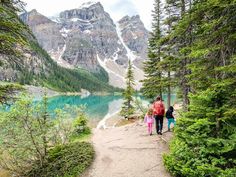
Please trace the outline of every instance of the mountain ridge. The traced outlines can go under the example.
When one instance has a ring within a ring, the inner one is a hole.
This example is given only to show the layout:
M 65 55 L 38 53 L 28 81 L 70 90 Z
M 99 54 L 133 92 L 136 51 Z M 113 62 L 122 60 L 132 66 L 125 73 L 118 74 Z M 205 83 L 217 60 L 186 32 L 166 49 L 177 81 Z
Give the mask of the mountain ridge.
M 16 12 L 8 6 L 1 3 L 0 5 L 1 15 L 1 26 L 0 33 L 1 37 L 0 54 L 0 81 L 18 82 L 22 84 L 40 85 L 49 87 L 59 91 L 66 91 L 77 92 L 83 89 L 89 90 L 90 92 L 105 91 L 112 91 L 117 90 L 113 87 L 108 85 L 108 76 L 105 70 L 101 69 L 101 72 L 95 75 L 81 69 L 69 69 L 59 66 L 53 61 L 45 50 L 40 47 L 35 37 L 29 28 L 19 18 Z M 41 22 L 41 19 L 36 16 L 40 24 L 51 23 L 51 22 L 44 18 Z M 31 13 L 37 13 L 35 10 Z
M 28 24 L 34 33 L 40 44 L 50 55 L 56 62 L 64 67 L 73 68 L 83 68 L 93 73 L 100 73 L 101 68 L 105 69 L 109 76 L 109 84 L 124 88 L 125 86 L 125 73 L 127 68 L 127 64 L 129 59 L 133 60 L 134 66 L 135 69 L 139 69 L 138 74 L 135 75 L 135 79 L 139 85 L 138 87 L 140 88 L 139 80 L 143 79 L 142 62 L 146 59 L 148 32 L 140 19 L 139 14 L 129 18 L 127 22 L 131 24 L 128 29 L 121 29 L 121 33 L 119 37 L 117 24 L 121 26 L 125 25 L 121 22 L 114 22 L 108 13 L 104 9 L 101 2 L 85 4 L 78 8 L 62 11 L 59 15 L 59 19 L 54 18 L 54 20 L 43 24 L 39 21 L 34 27 L 29 20 L 32 16 L 27 19 L 25 14 L 20 16 L 26 24 Z M 31 16 L 32 12 L 26 13 Z M 133 24 L 130 21 L 136 20 Z M 131 37 L 130 34 L 136 34 Z M 41 18 L 44 20 L 45 16 Z

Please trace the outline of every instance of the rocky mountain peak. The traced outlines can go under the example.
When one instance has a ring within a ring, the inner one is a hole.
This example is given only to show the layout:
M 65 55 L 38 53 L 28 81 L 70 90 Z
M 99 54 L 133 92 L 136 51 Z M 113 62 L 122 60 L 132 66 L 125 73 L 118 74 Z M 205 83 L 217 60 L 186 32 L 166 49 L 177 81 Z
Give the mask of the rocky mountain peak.
M 109 14 L 105 12 L 103 7 L 101 3 L 99 2 L 93 3 L 95 2 L 90 2 L 82 4 L 79 8 L 75 9 L 67 10 L 63 12 L 59 13 L 61 14 L 59 15 L 62 20 L 70 20 L 73 22 L 81 21 L 82 20 L 87 21 L 100 19 L 104 19 L 109 20 L 111 19 Z
M 132 27 L 134 28 L 136 27 L 144 29 L 147 31 L 144 26 L 143 22 L 141 20 L 139 15 L 135 15 L 130 17 L 130 16 L 127 15 L 125 16 L 120 20 L 118 21 L 119 25 L 123 28 L 128 28 Z
M 125 21 L 136 21 L 134 20 L 139 21 L 141 22 L 140 16 L 139 15 L 135 15 L 130 17 L 131 16 L 127 15 L 125 16 L 119 20 L 119 23 L 121 23 Z
M 95 8 L 99 8 L 103 9 L 103 7 L 101 3 L 100 2 L 96 2 L 91 1 L 84 3 L 79 7 L 80 9 L 83 8 L 91 8 L 91 7 Z
M 23 21 L 23 22 L 27 23 L 30 26 L 35 26 L 40 24 L 55 23 L 48 18 L 41 14 L 35 9 L 31 10 L 31 11 L 27 13 L 27 12 L 23 14 L 22 13 L 20 17 Z
M 27 23 L 32 29 L 41 46 L 46 50 L 57 63 L 65 67 L 82 68 L 94 73 L 98 73 L 102 72 L 102 67 L 109 74 L 109 83 L 114 86 L 121 87 L 125 87 L 125 76 L 128 60 L 131 60 L 135 66 L 135 81 L 143 80 L 142 61 L 146 59 L 148 31 L 145 28 L 141 20 L 139 15 L 129 16 L 123 17 L 116 25 L 108 13 L 104 9 L 100 2 L 88 2 L 83 4 L 78 8 L 64 11 L 59 14 L 59 17 L 55 17 L 55 22 L 45 24 L 41 24 L 41 21 L 36 21 L 37 25 L 33 25 L 28 21 Z M 29 16 L 36 16 L 43 19 L 48 17 L 43 17 L 36 11 L 33 12 L 29 12 Z M 141 88 L 138 84 L 136 88 Z
M 134 52 L 139 56 L 139 60 L 136 60 L 136 64 L 141 67 L 142 67 L 142 58 L 146 58 L 147 54 L 147 44 L 149 33 L 148 31 L 141 20 L 139 15 L 135 15 L 133 16 L 125 16 L 120 20 L 118 22 L 120 29 L 122 34 L 121 35 L 123 39 L 124 42 L 130 50 Z
M 33 9 L 29 12 L 27 13 L 30 15 L 35 15 L 39 14 L 37 10 L 35 9 Z

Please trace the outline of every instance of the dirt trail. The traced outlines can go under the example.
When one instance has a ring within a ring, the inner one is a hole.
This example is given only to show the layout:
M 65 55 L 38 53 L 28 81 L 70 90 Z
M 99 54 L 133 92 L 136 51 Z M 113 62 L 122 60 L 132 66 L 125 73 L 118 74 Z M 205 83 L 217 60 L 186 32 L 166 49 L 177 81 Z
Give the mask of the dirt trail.
M 162 159 L 162 154 L 168 151 L 168 142 L 173 134 L 169 132 L 163 133 L 162 136 L 155 133 L 151 137 L 147 133 L 147 129 L 145 124 L 140 122 L 135 122 L 135 123 L 121 127 L 111 128 L 103 130 L 99 129 L 95 129 L 93 133 L 94 133 L 92 140 L 95 148 L 96 154 L 95 160 L 90 169 L 85 173 L 83 177 L 170 177 L 170 176 L 164 167 Z M 164 125 L 164 131 L 167 129 Z M 166 122 L 163 123 L 166 125 Z

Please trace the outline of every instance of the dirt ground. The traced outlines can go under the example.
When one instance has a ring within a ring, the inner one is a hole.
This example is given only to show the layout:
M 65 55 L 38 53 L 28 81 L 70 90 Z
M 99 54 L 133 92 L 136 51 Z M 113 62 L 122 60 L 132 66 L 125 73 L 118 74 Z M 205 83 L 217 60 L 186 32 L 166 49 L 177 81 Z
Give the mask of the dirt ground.
M 167 128 L 166 125 L 167 123 L 165 119 L 164 124 L 163 135 L 157 135 L 155 131 L 152 136 L 148 135 L 147 130 L 146 124 L 142 123 L 142 121 L 138 121 L 134 123 L 120 127 L 111 128 L 105 129 L 94 129 L 93 133 L 92 142 L 95 148 L 96 154 L 95 160 L 90 169 L 86 171 L 83 177 L 170 177 L 169 173 L 168 173 L 164 167 L 162 159 L 162 154 L 168 151 L 168 143 L 172 136 L 172 132 L 166 132 Z

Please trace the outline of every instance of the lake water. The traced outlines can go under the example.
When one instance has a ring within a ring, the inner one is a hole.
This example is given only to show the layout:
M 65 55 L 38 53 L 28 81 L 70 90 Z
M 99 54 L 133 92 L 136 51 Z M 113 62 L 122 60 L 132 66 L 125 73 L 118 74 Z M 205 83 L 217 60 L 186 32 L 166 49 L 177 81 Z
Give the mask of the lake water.
M 86 97 L 76 96 L 58 96 L 50 98 L 49 99 L 49 111 L 52 112 L 56 109 L 58 108 L 62 108 L 66 105 L 77 106 L 83 105 L 87 106 L 85 111 L 88 116 L 89 119 L 92 124 L 96 124 L 107 115 L 111 115 L 119 111 L 121 107 L 123 101 L 121 96 L 107 95 L 109 96 L 101 96 L 91 95 Z M 172 94 L 172 104 L 174 104 L 176 100 L 176 96 Z M 164 95 L 163 98 L 165 102 L 165 106 L 166 105 L 167 97 L 168 96 Z
M 122 96 L 116 96 L 112 95 L 102 96 L 90 95 L 86 97 L 76 96 L 60 96 L 52 97 L 48 99 L 48 107 L 49 113 L 53 114 L 54 110 L 60 108 L 58 109 L 62 109 L 66 106 L 64 105 L 75 106 L 85 105 L 86 109 L 85 111 L 88 117 L 90 123 L 93 127 L 97 125 L 99 121 L 100 121 L 104 118 L 108 118 L 109 116 L 114 114 L 118 112 L 121 108 L 123 101 Z M 172 94 L 171 98 L 172 106 L 176 101 L 176 95 Z M 165 102 L 165 105 L 167 105 L 167 96 L 165 95 L 164 94 L 163 98 Z M 148 104 L 148 100 L 144 100 L 144 98 L 140 97 L 138 97 L 142 99 L 144 103 Z M 9 108 L 7 108 L 2 109 L 5 110 Z
M 95 126 L 95 124 L 96 124 L 107 115 L 109 114 L 111 115 L 120 110 L 122 103 L 122 97 L 120 96 L 112 96 L 114 95 L 102 96 L 91 95 L 86 97 L 76 96 L 58 96 L 50 98 L 49 98 L 48 102 L 49 112 L 53 112 L 55 109 L 59 108 L 61 109 L 65 107 L 65 105 L 74 106 L 86 105 L 86 109 L 85 111 L 89 119 L 91 124 Z

